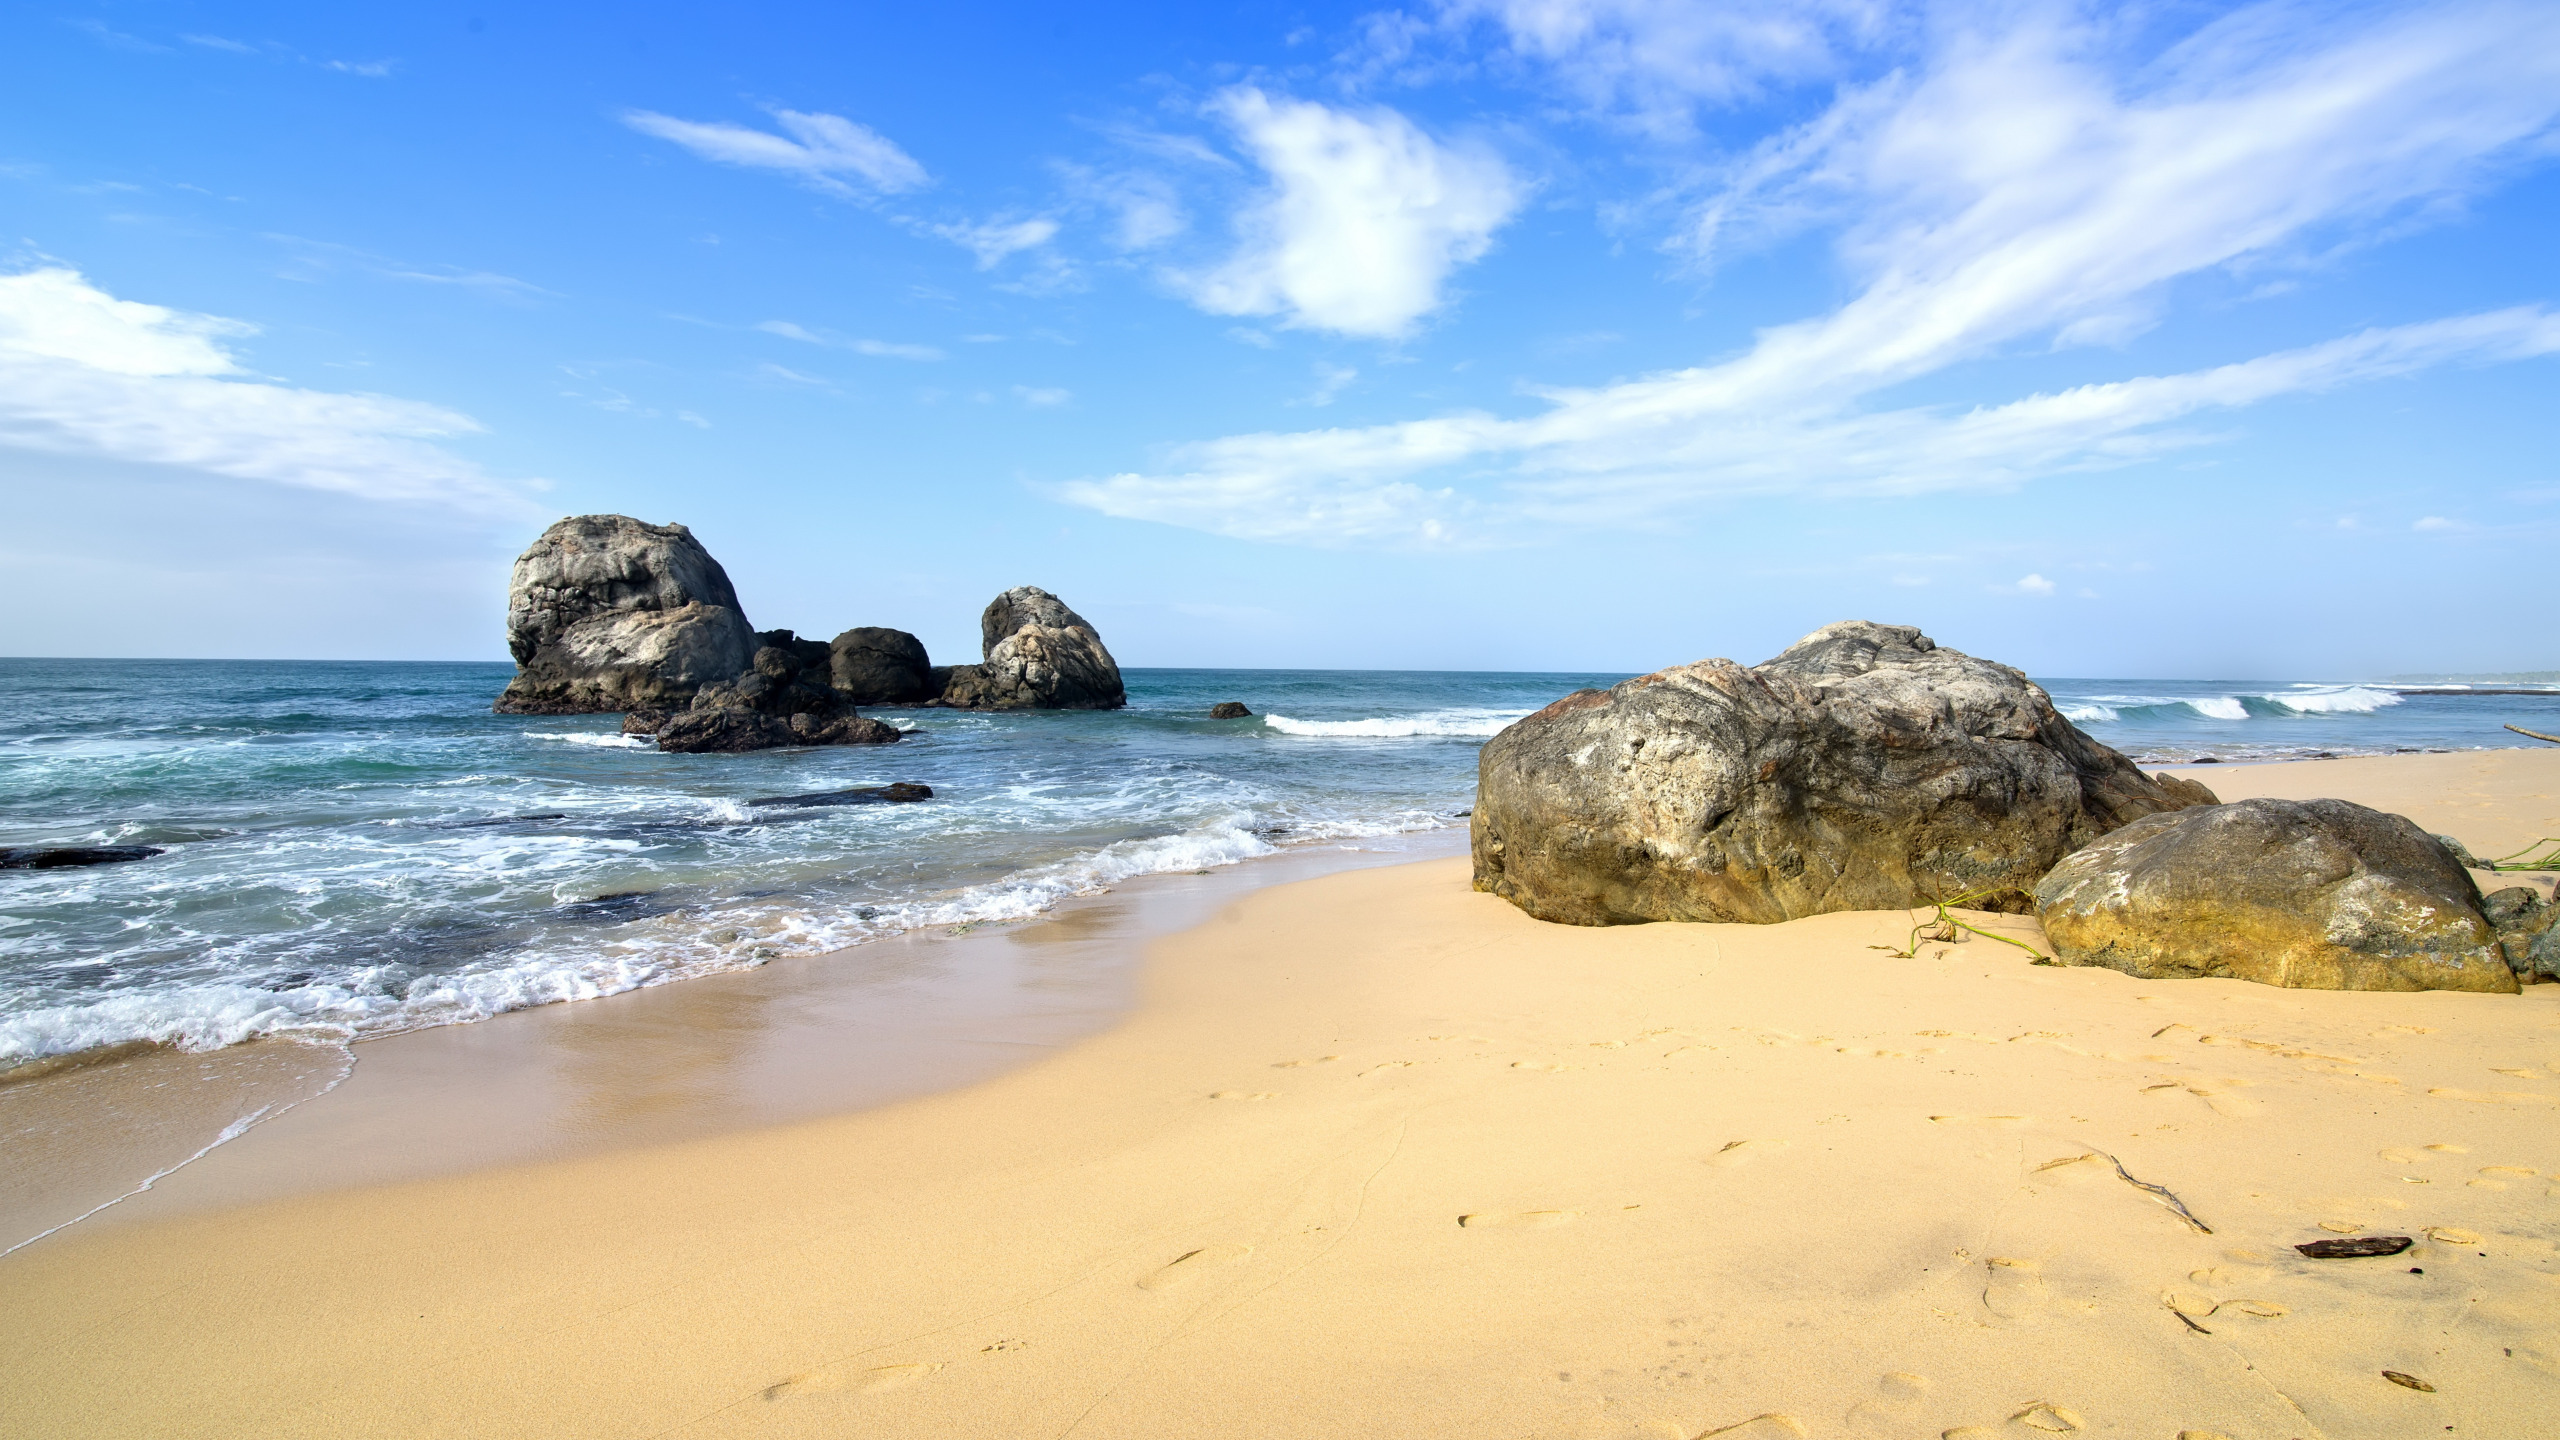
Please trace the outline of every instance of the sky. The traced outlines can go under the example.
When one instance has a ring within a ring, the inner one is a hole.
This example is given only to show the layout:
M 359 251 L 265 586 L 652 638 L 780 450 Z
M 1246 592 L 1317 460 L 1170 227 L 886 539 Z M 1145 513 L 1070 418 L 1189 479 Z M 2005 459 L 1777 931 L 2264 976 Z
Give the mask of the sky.
M 63 2 L 0 14 L 0 654 L 501 660 L 508 565 L 554 519 L 602 511 L 687 524 L 729 571 L 752 623 L 824 637 L 858 624 L 913 630 L 941 663 L 976 658 L 976 613 L 999 590 L 1038 583 L 1078 608 L 1126 665 L 1636 671 L 1722 654 L 1752 663 L 1841 618 L 1919 624 L 1942 643 L 2052 676 L 2309 679 L 2560 667 L 2550 605 L 2560 480 L 2560 5 L 1892 3 L 1888 0 L 1420 0 L 1407 6 L 221 5 Z

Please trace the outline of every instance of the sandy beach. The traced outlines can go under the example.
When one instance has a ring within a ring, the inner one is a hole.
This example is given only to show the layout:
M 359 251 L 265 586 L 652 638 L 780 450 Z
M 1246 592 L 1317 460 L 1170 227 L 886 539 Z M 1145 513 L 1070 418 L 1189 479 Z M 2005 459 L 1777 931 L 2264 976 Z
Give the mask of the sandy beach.
M 1774 926 L 1554 927 L 1469 888 L 1466 861 L 1440 859 L 1263 888 L 1148 950 L 1136 1009 L 1104 1032 L 968 1088 L 786 1125 L 65 1232 L 7 1259 L 0 1408 L 15 1433 L 51 1436 L 1750 1436 L 2224 1435 L 2232 1440 L 2528 1434 L 2560 1410 L 2560 984 L 2511 995 L 2326 993 L 2036 965 L 2026 950 L 1978 939 L 1902 957 L 1910 916 L 1845 913 Z M 2225 797 L 2335 795 L 2399 811 L 2492 855 L 2560 831 L 2560 751 L 2518 750 L 2189 769 Z M 2392 1257 L 2307 1260 L 2295 1245 L 2361 1233 L 2413 1239 Z M 2037 945 L 2031 919 L 1986 916 L 1984 927 Z

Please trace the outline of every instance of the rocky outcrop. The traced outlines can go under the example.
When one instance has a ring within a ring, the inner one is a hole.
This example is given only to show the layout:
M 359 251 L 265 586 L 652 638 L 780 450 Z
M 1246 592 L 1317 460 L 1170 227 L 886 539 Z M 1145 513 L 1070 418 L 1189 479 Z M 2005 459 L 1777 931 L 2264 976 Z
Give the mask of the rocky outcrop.
M 983 664 L 951 667 L 943 676 L 937 704 L 958 708 L 989 710 L 1048 709 L 1110 709 L 1125 706 L 1125 688 L 1117 665 L 1090 624 L 1045 590 L 1026 585 L 1006 591 L 989 604 L 981 619 Z
M 2469 874 L 2448 850 L 2408 819 L 2339 800 L 2249 800 L 2139 818 L 2061 861 L 2037 887 L 2037 913 L 2057 958 L 2067 964 L 2104 966 L 2143 978 L 2224 977 L 2302 988 L 2405 991 L 2439 989 L 2513 993 L 2518 987 Z
M 157 856 L 166 852 L 161 848 L 148 846 L 68 846 L 64 847 L 0 847 L 0 869 L 40 869 L 71 868 L 132 862 Z
M 2521 979 L 2560 980 L 2560 907 L 2546 902 L 2536 888 L 2517 886 L 2491 892 L 2482 899 L 2482 914 L 2498 936 L 2510 968 Z
M 755 651 L 749 669 L 732 680 L 703 685 L 688 709 L 645 720 L 661 751 L 677 753 L 734 752 L 796 746 L 893 743 L 901 737 L 895 728 L 857 714 L 854 705 L 826 682 L 830 652 L 825 644 L 797 640 L 790 631 L 772 631 L 757 637 L 767 642 Z M 626 716 L 625 733 L 634 733 L 634 717 Z
M 925 647 L 912 633 L 881 627 L 860 627 L 841 633 L 828 645 L 830 684 L 855 705 L 922 705 L 940 693 Z
M 757 644 L 725 572 L 683 525 L 653 526 L 618 514 L 569 517 L 548 528 L 516 561 L 509 586 L 508 641 L 519 672 L 493 706 L 498 713 L 554 714 L 682 707 L 706 683 L 735 676 L 749 664 Z
M 1219 720 L 1249 718 L 1253 713 L 1241 702 L 1229 701 L 1215 704 L 1209 712 L 1209 718 Z
M 1833 911 L 1904 908 L 1969 894 L 1975 906 L 2024 911 L 2035 883 L 2062 857 L 2130 821 L 2212 797 L 2190 781 L 2176 794 L 2070 724 L 2020 671 L 1939 647 L 1915 628 L 1851 622 L 1826 627 L 1756 668 L 1712 659 L 1573 694 L 1508 727 L 1483 747 L 1472 827 L 1475 887 L 1500 895 L 1541 919 L 1591 925 L 1666 920 L 1774 922 Z

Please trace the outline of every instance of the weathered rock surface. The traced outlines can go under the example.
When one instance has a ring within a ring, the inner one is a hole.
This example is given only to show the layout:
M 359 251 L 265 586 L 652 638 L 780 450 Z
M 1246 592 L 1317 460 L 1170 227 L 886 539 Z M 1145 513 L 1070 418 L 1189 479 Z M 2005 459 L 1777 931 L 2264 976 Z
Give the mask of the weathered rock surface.
M 842 694 L 825 683 L 830 648 L 816 642 L 797 641 L 790 631 L 775 631 L 758 637 L 769 642 L 755 651 L 751 666 L 736 678 L 702 686 L 688 709 L 659 716 L 625 716 L 625 733 L 639 733 L 634 725 L 649 725 L 661 751 L 673 753 L 734 752 L 798 746 L 893 743 L 901 737 L 895 728 L 858 714 Z
M 1220 720 L 1242 718 L 1249 718 L 1253 713 L 1241 702 L 1229 701 L 1215 704 L 1209 712 L 1209 718 Z
M 937 704 L 966 709 L 1107 709 L 1125 706 L 1125 690 L 1119 668 L 1090 624 L 1045 590 L 1026 585 L 1006 591 L 988 605 L 981 620 L 983 664 L 952 666 L 944 676 Z
M 2405 818 L 2339 800 L 2290 801 L 2260 798 L 2139 818 L 2060 861 L 2037 887 L 2037 912 L 2057 958 L 2068 964 L 2105 966 L 2144 978 L 2221 976 L 2290 987 L 2401 991 L 2443 989 L 2512 993 L 2517 987 L 2468 872 L 2436 839 Z
M 1971 893 L 1977 906 L 2024 911 L 2032 887 L 2060 858 L 2129 821 L 2211 797 L 2191 781 L 2174 793 L 2060 717 L 2043 691 L 2016 670 L 1941 648 L 1913 628 L 1851 621 L 1819 630 L 1776 658 L 1753 668 L 1718 658 L 1568 696 L 1500 732 L 1482 749 L 1472 827 L 1475 884 L 1543 919 L 1586 925 L 1671 920 L 1774 922 L 1839 910 L 1904 908 Z
M 69 868 L 130 862 L 165 854 L 163 848 L 147 846 L 64 846 L 60 847 L 0 847 L 0 869 L 40 869 Z
M 2520 978 L 2529 976 L 2546 980 L 2560 979 L 2560 907 L 2545 902 L 2537 889 L 2519 886 L 2492 891 L 2482 901 L 2483 915 L 2498 936 L 2510 967 Z
M 699 706 L 667 717 L 655 732 L 659 750 L 670 753 L 740 752 L 788 747 L 895 743 L 901 733 L 882 722 L 849 711 L 831 717 L 802 713 L 785 716 L 743 707 Z
M 704 683 L 732 677 L 748 666 L 757 644 L 725 572 L 683 525 L 653 526 L 618 514 L 569 517 L 552 526 L 515 562 L 510 585 L 507 638 L 520 671 L 492 707 L 500 713 L 584 713 L 682 707 Z
M 856 705 L 918 705 L 933 699 L 942 689 L 932 678 L 933 669 L 921 640 L 907 632 L 883 627 L 860 627 L 840 633 L 830 644 L 829 671 L 831 685 Z

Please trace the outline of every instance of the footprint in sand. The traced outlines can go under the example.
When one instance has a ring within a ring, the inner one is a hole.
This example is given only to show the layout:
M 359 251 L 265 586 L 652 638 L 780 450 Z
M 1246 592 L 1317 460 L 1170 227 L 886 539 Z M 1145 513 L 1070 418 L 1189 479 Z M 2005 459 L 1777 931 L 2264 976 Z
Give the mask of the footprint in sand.
M 1204 1247 L 1184 1254 L 1137 1281 L 1138 1288 L 1152 1292 L 1172 1291 L 1190 1283 L 1202 1275 L 1247 1257 L 1252 1253 L 1251 1245 L 1221 1244 Z
M 1982 1126 L 2006 1128 L 2027 1124 L 2034 1118 L 2026 1115 L 2009 1114 L 2005 1115 L 1972 1116 L 1952 1115 L 1932 1115 L 1928 1117 L 1933 1123 L 1952 1126 Z
M 808 1394 L 833 1392 L 878 1393 L 903 1388 L 923 1380 L 943 1367 L 940 1362 L 902 1364 L 872 1367 L 830 1366 L 785 1380 L 767 1388 L 762 1394 L 766 1401 L 777 1401 Z
M 1477 1229 L 1502 1228 L 1549 1228 L 1570 1223 L 1581 1212 L 1570 1210 L 1536 1210 L 1517 1212 L 1480 1212 L 1464 1214 L 1458 1217 L 1458 1223 L 1462 1228 Z
M 1567 1071 L 1574 1067 L 1561 1063 L 1523 1060 L 1512 1062 L 1511 1068 L 1529 1071 L 1553 1073 Z
M 2430 1088 L 2427 1093 L 2432 1097 L 2486 1104 L 2550 1104 L 2552 1097 L 2540 1093 L 2505 1091 L 2479 1091 L 2450 1087 Z
M 2031 1259 L 2005 1257 L 1985 1257 L 1986 1276 L 1982 1302 L 1992 1314 L 2004 1320 L 2020 1320 L 2032 1318 L 2044 1311 L 2048 1296 L 2040 1273 L 2041 1263 Z
M 2011 1416 L 2011 1423 L 2047 1433 L 2068 1433 L 2086 1429 L 2086 1422 L 2078 1413 L 2066 1407 L 2039 1400 Z
M 2429 1152 L 2459 1154 L 2469 1154 L 2468 1146 L 2450 1143 L 2430 1143 L 2423 1148 Z
M 2189 1429 L 2178 1432 L 2177 1440 L 2230 1440 L 2220 1432 Z
M 2485 1176 L 2513 1178 L 2531 1178 L 2537 1176 L 2539 1172 L 2531 1167 L 2508 1165 L 2492 1165 L 2480 1168 L 2479 1173 Z
M 1721 1167 L 1730 1167 L 1746 1163 L 1760 1154 L 1787 1146 L 1788 1142 L 1782 1139 L 1742 1139 L 1728 1142 L 1715 1154 L 1707 1158 L 1704 1163 Z
M 1702 1433 L 1696 1440 L 1801 1440 L 1809 1434 L 1803 1424 L 1790 1415 L 1770 1411 L 1733 1425 L 1710 1429 Z
M 1296 1059 L 1280 1062 L 1275 1062 L 1272 1068 L 1292 1068 L 1327 1063 L 1340 1059 L 1340 1055 L 1326 1055 L 1309 1059 Z
M 1248 1092 L 1236 1090 L 1221 1090 L 1210 1093 L 1208 1097 L 1214 1100 L 1238 1100 L 1259 1101 L 1277 1098 L 1276 1092 Z
M 2471 1246 L 2479 1243 L 2479 1237 L 2475 1232 L 2449 1227 L 2430 1227 L 2424 1233 L 2431 1239 L 2443 1244 L 2462 1246 Z
M 1852 1429 L 1862 1434 L 1900 1436 L 1908 1433 L 1910 1417 L 1917 1412 L 1932 1383 L 1923 1376 L 1908 1372 L 1891 1372 L 1878 1379 L 1876 1396 L 1852 1406 L 1843 1418 Z

